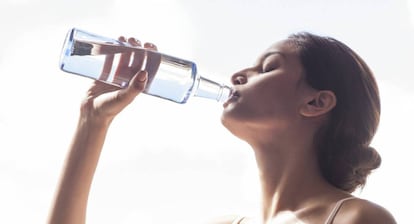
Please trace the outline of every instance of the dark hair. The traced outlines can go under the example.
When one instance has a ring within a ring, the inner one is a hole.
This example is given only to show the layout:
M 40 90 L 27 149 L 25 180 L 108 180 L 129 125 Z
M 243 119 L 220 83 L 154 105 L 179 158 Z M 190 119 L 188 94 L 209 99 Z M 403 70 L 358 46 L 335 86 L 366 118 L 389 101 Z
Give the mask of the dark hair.
M 335 107 L 330 113 L 328 122 L 322 127 L 315 136 L 314 143 L 318 151 L 319 166 L 325 179 L 333 185 L 348 192 L 352 192 L 358 187 L 363 187 L 370 172 L 380 166 L 381 158 L 375 149 L 369 146 L 379 124 L 380 112 L 380 101 L 378 88 L 373 74 L 365 62 L 350 48 L 334 38 L 319 36 L 304 32 L 290 35 L 288 39 L 294 43 L 298 49 L 298 53 L 305 72 L 305 79 L 309 85 L 318 90 L 331 90 L 336 95 L 337 103 Z

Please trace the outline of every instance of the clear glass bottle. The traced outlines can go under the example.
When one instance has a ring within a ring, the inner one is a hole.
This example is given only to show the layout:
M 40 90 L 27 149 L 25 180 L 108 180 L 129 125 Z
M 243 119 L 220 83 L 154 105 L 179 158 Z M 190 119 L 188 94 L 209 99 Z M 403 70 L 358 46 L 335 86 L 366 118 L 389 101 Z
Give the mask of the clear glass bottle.
M 179 103 L 186 103 L 190 97 L 195 96 L 215 100 L 219 102 L 223 102 L 228 98 L 231 93 L 231 89 L 227 86 L 205 78 L 198 74 L 196 65 L 194 62 L 171 56 L 158 52 L 139 47 L 133 46 L 131 44 L 93 34 L 73 27 L 68 33 L 65 40 L 60 60 L 60 67 L 63 71 L 87 77 L 121 87 L 126 87 L 134 74 L 141 70 L 146 70 L 148 73 L 148 82 L 144 93 L 159 97 Z

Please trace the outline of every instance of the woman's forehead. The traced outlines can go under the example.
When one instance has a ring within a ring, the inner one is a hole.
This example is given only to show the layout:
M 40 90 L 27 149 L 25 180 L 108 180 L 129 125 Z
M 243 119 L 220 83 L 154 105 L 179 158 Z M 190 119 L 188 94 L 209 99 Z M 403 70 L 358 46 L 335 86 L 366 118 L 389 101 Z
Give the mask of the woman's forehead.
M 284 39 L 276 42 L 269 46 L 266 51 L 277 51 L 287 55 L 290 54 L 295 54 L 297 49 L 297 48 L 290 40 L 286 39 Z
M 258 63 L 262 61 L 267 57 L 275 54 L 280 55 L 283 59 L 288 60 L 296 60 L 298 59 L 297 48 L 291 41 L 287 40 L 282 40 L 277 42 L 276 42 L 268 47 L 260 56 L 258 59 Z

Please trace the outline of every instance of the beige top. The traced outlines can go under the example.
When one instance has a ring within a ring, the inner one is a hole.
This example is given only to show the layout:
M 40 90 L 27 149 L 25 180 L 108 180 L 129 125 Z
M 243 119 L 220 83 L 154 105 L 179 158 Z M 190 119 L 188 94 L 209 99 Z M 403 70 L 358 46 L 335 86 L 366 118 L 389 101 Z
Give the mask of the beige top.
M 349 198 L 345 198 L 338 201 L 330 214 L 325 222 L 325 224 L 332 224 L 334 219 L 335 218 L 343 203 L 348 200 L 355 198 L 353 197 L 347 197 Z M 241 223 L 245 217 L 240 217 L 236 219 L 231 223 L 234 224 L 241 224 Z

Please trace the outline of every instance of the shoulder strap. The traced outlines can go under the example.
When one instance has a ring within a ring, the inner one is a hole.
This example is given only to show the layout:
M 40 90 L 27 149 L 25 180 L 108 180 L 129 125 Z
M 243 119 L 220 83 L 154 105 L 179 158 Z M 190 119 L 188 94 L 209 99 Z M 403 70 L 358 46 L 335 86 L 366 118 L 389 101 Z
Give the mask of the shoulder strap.
M 233 224 L 240 224 L 241 222 L 245 217 L 239 217 L 235 219 L 232 223 Z
M 326 222 L 324 223 L 327 224 L 332 224 L 333 221 L 342 205 L 345 201 L 352 199 L 353 199 L 355 198 L 351 196 L 351 197 L 346 198 L 339 200 L 336 204 L 334 208 L 330 214 Z

